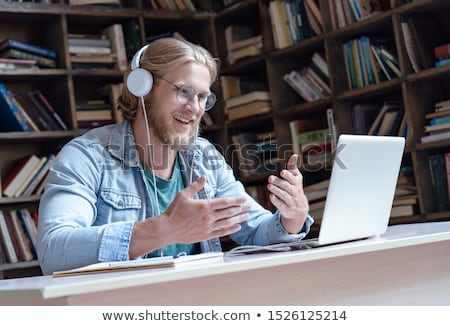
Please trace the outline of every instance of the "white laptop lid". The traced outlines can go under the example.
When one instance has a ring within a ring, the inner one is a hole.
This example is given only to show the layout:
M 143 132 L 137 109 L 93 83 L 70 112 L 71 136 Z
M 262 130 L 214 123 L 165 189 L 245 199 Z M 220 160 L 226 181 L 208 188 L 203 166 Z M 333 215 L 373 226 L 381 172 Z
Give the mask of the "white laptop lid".
M 359 239 L 383 234 L 387 229 L 396 186 L 404 150 L 405 142 L 404 137 L 384 136 L 350 135 L 341 135 L 338 140 L 323 216 L 321 223 L 318 240 L 320 245 Z

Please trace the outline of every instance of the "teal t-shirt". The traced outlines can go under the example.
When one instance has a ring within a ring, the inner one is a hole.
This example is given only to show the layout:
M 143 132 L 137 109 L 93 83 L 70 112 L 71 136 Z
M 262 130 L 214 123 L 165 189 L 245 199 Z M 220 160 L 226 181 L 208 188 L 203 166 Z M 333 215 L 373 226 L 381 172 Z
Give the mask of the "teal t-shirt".
M 161 213 L 165 212 L 179 191 L 185 188 L 185 184 L 180 169 L 178 157 L 175 162 L 174 170 L 171 178 L 167 180 L 155 176 L 157 192 L 157 198 L 155 192 L 153 172 L 145 168 L 144 170 L 148 186 L 149 195 L 153 203 L 154 210 L 156 215 L 158 214 L 158 205 L 160 214 Z M 188 244 L 176 243 L 165 246 L 162 250 L 158 249 L 146 255 L 146 257 L 158 257 L 162 255 L 167 256 L 173 256 L 183 254 L 194 254 L 199 253 L 199 244 Z

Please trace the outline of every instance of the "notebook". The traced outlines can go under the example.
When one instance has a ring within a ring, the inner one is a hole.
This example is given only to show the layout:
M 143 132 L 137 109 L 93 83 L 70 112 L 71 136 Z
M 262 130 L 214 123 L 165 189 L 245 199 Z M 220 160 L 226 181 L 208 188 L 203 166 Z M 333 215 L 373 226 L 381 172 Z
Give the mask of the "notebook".
M 387 136 L 348 135 L 344 134 L 339 137 L 334 158 L 324 211 L 319 232 L 318 238 L 264 246 L 241 246 L 233 249 L 228 253 L 248 253 L 258 251 L 281 251 L 305 247 L 313 247 L 345 242 L 379 236 L 386 232 L 388 224 L 405 145 L 404 137 Z

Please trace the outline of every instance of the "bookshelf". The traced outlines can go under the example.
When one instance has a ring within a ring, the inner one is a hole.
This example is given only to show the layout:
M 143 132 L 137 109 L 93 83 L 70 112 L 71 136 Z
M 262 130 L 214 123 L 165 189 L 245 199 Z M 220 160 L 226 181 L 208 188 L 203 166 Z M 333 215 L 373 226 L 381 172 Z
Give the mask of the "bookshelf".
M 117 65 L 87 69 L 75 66 L 69 50 L 69 36 L 78 35 L 98 35 L 106 28 L 115 24 L 122 25 L 124 34 L 128 60 L 148 38 L 162 33 L 179 32 L 192 42 L 201 44 L 214 53 L 216 52 L 212 23 L 214 15 L 209 1 L 192 1 L 197 10 L 160 10 L 147 7 L 141 0 L 123 0 L 121 7 L 104 5 L 80 6 L 72 6 L 65 0 L 53 0 L 42 3 L 14 1 L 10 2 L 0 2 L 0 39 L 12 38 L 54 50 L 58 53 L 55 67 L 50 69 L 41 67 L 37 69 L 1 69 L 0 82 L 10 91 L 29 92 L 35 90 L 40 90 L 56 110 L 64 122 L 68 126 L 68 130 L 22 132 L 16 131 L 0 132 L 0 168 L 2 180 L 20 158 L 34 153 L 39 156 L 50 153 L 57 153 L 60 148 L 71 139 L 93 126 L 81 123 L 77 119 L 77 105 L 90 100 L 99 100 L 99 89 L 110 84 L 121 84 L 123 77 L 123 70 Z M 34 259 L 30 261 L 21 261 L 14 263 L 0 263 L 0 279 L 40 274 L 38 261 Z M 11 197 L 6 196 L 0 197 L 0 211 L 10 211 L 26 208 L 33 212 L 37 212 L 40 195 L 27 196 Z M 203 133 L 219 144 L 221 128 L 217 125 L 204 127 Z M 215 117 L 213 112 L 214 121 L 221 121 Z
M 405 178 L 414 183 L 417 193 L 415 198 L 417 204 L 413 213 L 406 216 L 391 216 L 390 224 L 445 220 L 450 218 L 450 211 L 440 211 L 435 198 L 432 177 L 429 167 L 429 158 L 435 154 L 443 154 L 449 151 L 450 143 L 448 139 L 421 144 L 421 137 L 424 136 L 425 114 L 433 112 L 434 103 L 450 99 L 449 78 L 450 66 L 435 67 L 429 66 L 418 72 L 414 70 L 409 57 L 401 24 L 403 17 L 411 17 L 425 13 L 431 16 L 442 25 L 441 41 L 450 42 L 449 28 L 450 6 L 449 1 L 433 0 L 401 1 L 397 0 L 379 2 L 384 6 L 389 5 L 383 11 L 360 20 L 356 19 L 338 28 L 333 20 L 334 9 L 330 7 L 330 0 L 313 1 L 319 6 L 322 17 L 323 29 L 311 37 L 280 47 L 274 39 L 271 21 L 271 1 L 245 1 L 225 9 L 217 14 L 215 20 L 219 55 L 225 59 L 227 55 L 225 36 L 225 28 L 240 21 L 250 22 L 256 32 L 262 33 L 264 48 L 263 54 L 253 56 L 232 65 L 224 64 L 221 75 L 250 75 L 269 84 L 272 102 L 272 110 L 268 114 L 241 120 L 225 122 L 227 135 L 231 139 L 234 134 L 244 131 L 263 131 L 274 130 L 279 151 L 280 167 L 294 149 L 286 144 L 292 144 L 289 122 L 294 120 L 321 119 L 326 127 L 326 110 L 332 107 L 338 135 L 344 133 L 357 133 L 352 112 L 354 106 L 373 103 L 402 103 L 407 127 L 407 144 L 402 165 L 402 176 L 399 180 L 399 184 Z M 349 41 L 363 36 L 375 37 L 390 40 L 390 44 L 397 57 L 400 75 L 363 86 L 352 88 L 346 68 L 346 57 L 342 46 Z M 283 77 L 292 70 L 307 66 L 311 63 L 311 57 L 317 52 L 322 53 L 328 64 L 331 90 L 331 95 L 312 101 L 305 100 L 283 81 Z M 330 162 L 326 160 L 319 167 L 303 165 L 302 170 L 304 177 L 305 187 L 313 186 L 329 178 Z M 252 186 L 259 185 L 264 186 L 268 174 L 263 173 L 240 177 L 245 185 Z M 234 163 L 233 150 L 228 157 Z M 440 178 L 446 179 L 445 170 Z M 381 105 L 376 112 L 380 112 Z M 235 168 L 237 176 L 239 171 Z
M 450 139 L 426 143 L 420 141 L 424 135 L 425 115 L 433 111 L 434 103 L 450 99 L 450 66 L 431 67 L 415 72 L 410 62 L 401 27 L 401 17 L 426 12 L 432 15 L 444 26 L 443 37 L 450 42 L 449 28 L 450 4 L 447 0 L 417 0 L 409 3 L 399 0 L 381 1 L 390 5 L 389 9 L 336 29 L 332 17 L 333 11 L 328 0 L 313 0 L 320 9 L 322 25 L 319 33 L 281 48 L 274 37 L 269 0 L 254 0 L 238 1 L 226 8 L 221 0 L 193 1 L 197 11 L 163 10 L 146 7 L 141 0 L 122 0 L 122 8 L 101 6 L 69 6 L 68 1 L 54 0 L 49 3 L 0 2 L 0 40 L 10 36 L 54 49 L 59 53 L 56 69 L 23 70 L 1 71 L 0 82 L 11 88 L 28 91 L 39 88 L 53 105 L 70 130 L 65 131 L 17 132 L 0 132 L 0 171 L 8 171 L 17 159 L 27 154 L 55 152 L 69 140 L 82 132 L 76 118 L 76 103 L 94 98 L 98 88 L 106 84 L 122 82 L 123 71 L 114 68 L 91 70 L 73 69 L 68 48 L 68 34 L 96 34 L 102 29 L 113 24 L 127 25 L 133 33 L 125 34 L 129 59 L 131 53 L 149 38 L 166 32 L 180 32 L 186 39 L 204 46 L 223 61 L 220 76 L 234 76 L 266 82 L 271 98 L 271 110 L 250 118 L 228 121 L 223 96 L 225 86 L 220 78 L 213 87 L 219 99 L 214 109 L 208 112 L 214 124 L 203 124 L 201 134 L 212 141 L 227 158 L 241 181 L 266 207 L 271 208 L 261 189 L 265 187 L 267 176 L 275 171 L 269 171 L 242 176 L 239 170 L 238 152 L 231 137 L 246 131 L 268 136 L 278 144 L 278 165 L 282 167 L 293 150 L 289 123 L 294 120 L 319 119 L 326 128 L 328 109 L 333 109 L 337 133 L 356 133 L 351 110 L 355 105 L 380 101 L 401 101 L 403 105 L 408 128 L 407 143 L 403 164 L 413 178 L 417 191 L 417 210 L 413 215 L 391 218 L 391 224 L 443 220 L 450 219 L 450 211 L 440 211 L 435 200 L 429 158 L 435 154 L 443 154 L 450 151 Z M 389 37 L 399 60 L 401 76 L 360 87 L 350 89 L 343 46 L 348 41 L 365 35 Z M 291 71 L 309 65 L 314 53 L 321 53 L 328 64 L 331 93 L 317 100 L 307 101 L 292 89 L 282 78 Z M 225 29 L 231 25 L 242 25 L 243 21 L 252 28 L 254 34 L 262 36 L 263 49 L 255 55 L 229 63 Z M 302 164 L 305 186 L 313 186 L 329 177 L 332 156 L 328 155 L 320 164 Z M 0 264 L 0 277 L 18 277 L 28 273 L 38 273 L 39 266 L 35 261 L 12 264 Z M 25 198 L 0 198 L 0 210 L 26 208 L 37 210 L 40 196 L 30 196 Z

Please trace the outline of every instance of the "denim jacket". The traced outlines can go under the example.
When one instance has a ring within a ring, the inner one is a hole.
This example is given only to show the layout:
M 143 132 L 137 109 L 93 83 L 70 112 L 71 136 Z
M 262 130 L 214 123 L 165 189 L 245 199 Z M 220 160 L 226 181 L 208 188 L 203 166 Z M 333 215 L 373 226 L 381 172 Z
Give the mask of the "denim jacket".
M 49 173 L 39 207 L 38 240 L 38 258 L 44 274 L 49 274 L 55 271 L 69 269 L 104 261 L 120 261 L 129 259 L 128 251 L 134 223 L 155 215 L 154 205 L 146 190 L 146 180 L 139 158 L 130 122 L 127 121 L 121 124 L 104 126 L 90 131 L 66 144 L 59 153 Z M 180 152 L 181 169 L 187 185 L 191 180 L 195 180 L 205 174 L 208 184 L 195 196 L 199 198 L 208 198 L 232 196 L 245 196 L 252 206 L 249 219 L 242 223 L 241 230 L 229 236 L 239 244 L 263 245 L 303 238 L 309 231 L 313 218 L 308 217 L 301 232 L 297 234 L 288 234 L 281 225 L 279 212 L 272 213 L 261 206 L 247 194 L 241 182 L 235 179 L 232 169 L 212 144 L 205 139 L 198 137 L 194 146 Z M 202 252 L 221 250 L 220 239 L 214 238 L 200 243 Z

